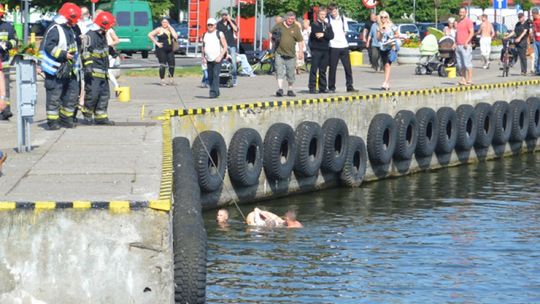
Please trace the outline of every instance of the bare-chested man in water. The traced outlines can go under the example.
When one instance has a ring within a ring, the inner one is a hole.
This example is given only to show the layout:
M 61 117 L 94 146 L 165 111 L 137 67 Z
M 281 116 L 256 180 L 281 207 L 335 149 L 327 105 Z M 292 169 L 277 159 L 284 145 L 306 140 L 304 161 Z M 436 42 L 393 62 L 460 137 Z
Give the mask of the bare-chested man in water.
M 491 50 L 491 44 L 492 40 L 495 36 L 495 32 L 492 24 L 490 23 L 486 14 L 482 15 L 482 22 L 479 29 L 477 34 L 481 35 L 480 40 L 480 47 L 483 63 L 483 69 L 489 69 L 490 62 L 489 57 Z

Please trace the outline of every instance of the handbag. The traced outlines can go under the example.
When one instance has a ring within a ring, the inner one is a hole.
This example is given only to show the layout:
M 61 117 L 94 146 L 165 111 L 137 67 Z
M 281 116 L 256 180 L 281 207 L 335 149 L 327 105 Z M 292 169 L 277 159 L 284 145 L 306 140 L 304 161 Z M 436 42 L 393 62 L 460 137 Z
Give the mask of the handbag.
M 393 49 L 392 48 L 389 52 L 388 58 L 391 63 L 396 62 L 398 58 L 398 56 L 397 52 Z
M 173 38 L 172 41 L 172 48 L 173 52 L 174 52 L 178 51 L 180 47 L 179 46 L 178 40 L 175 38 Z

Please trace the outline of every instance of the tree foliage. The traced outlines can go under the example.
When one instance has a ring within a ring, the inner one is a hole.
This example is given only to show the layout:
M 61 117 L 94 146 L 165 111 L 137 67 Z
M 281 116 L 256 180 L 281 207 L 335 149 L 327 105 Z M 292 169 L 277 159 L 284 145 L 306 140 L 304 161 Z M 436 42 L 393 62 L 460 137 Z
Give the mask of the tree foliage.
M 472 3 L 472 5 L 476 6 L 482 9 L 483 11 L 488 8 L 491 7 L 491 0 L 473 0 Z

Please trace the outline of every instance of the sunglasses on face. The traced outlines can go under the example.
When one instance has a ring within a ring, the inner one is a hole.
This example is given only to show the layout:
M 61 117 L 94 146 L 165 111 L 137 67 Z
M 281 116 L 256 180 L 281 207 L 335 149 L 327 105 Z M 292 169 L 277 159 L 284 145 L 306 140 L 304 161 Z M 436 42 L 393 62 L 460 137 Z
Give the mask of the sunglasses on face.
M 381 16 L 382 19 L 387 19 L 389 17 L 385 16 Z

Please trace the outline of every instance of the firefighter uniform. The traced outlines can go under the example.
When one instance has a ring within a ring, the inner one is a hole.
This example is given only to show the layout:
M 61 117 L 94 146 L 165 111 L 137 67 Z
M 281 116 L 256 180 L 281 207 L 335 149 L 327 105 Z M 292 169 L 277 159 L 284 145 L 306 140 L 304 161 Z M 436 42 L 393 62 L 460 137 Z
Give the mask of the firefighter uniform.
M 83 39 L 83 69 L 85 77 L 85 93 L 83 114 L 88 119 L 94 118 L 95 124 L 108 125 L 114 124 L 108 118 L 107 112 L 110 95 L 110 91 L 108 79 L 109 57 L 109 49 L 106 37 L 106 32 L 100 29 L 98 30 L 91 30 L 87 32 Z
M 42 43 L 41 57 L 42 61 L 41 68 L 45 74 L 46 106 L 47 121 L 50 129 L 58 129 L 60 125 L 70 128 L 74 126 L 73 121 L 74 112 L 76 107 L 79 93 L 79 79 L 80 61 L 76 38 L 73 28 L 61 20 L 50 27 L 45 36 Z M 73 59 L 68 59 L 68 53 L 73 54 Z
M 11 23 L 8 23 L 3 20 L 0 20 L 0 58 L 3 64 L 0 64 L 0 69 L 5 69 L 9 68 L 9 50 L 16 47 L 17 43 L 15 31 Z M 8 101 L 8 107 L 4 111 L 0 112 L 0 120 L 7 120 L 13 115 L 10 109 L 9 103 Z M 0 96 L 0 98 L 7 101 L 9 98 L 9 77 L 8 73 L 5 74 L 6 86 L 6 96 Z M 2 11 L 3 13 L 3 6 Z

